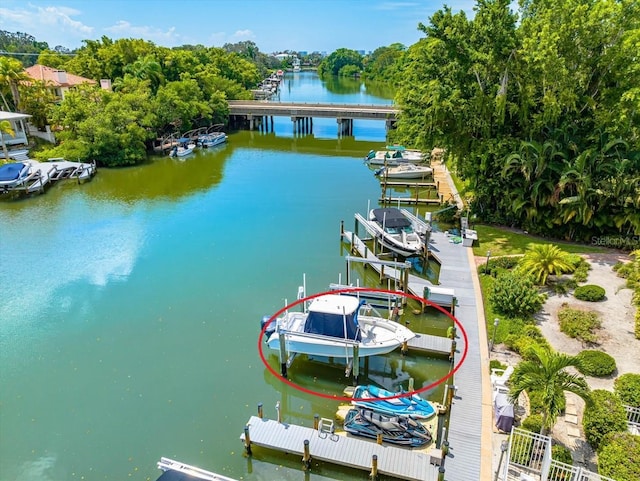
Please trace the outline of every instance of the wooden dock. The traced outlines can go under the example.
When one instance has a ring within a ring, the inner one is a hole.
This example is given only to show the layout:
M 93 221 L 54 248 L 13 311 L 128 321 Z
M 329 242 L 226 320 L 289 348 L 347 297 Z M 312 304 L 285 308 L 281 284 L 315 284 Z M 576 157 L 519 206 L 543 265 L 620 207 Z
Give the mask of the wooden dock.
M 441 452 L 435 449 L 429 452 L 407 449 L 375 442 L 329 431 L 316 429 L 252 416 L 247 423 L 245 431 L 240 437 L 247 447 L 246 433 L 248 433 L 251 446 L 259 446 L 301 456 L 305 456 L 305 443 L 308 442 L 308 454 L 313 459 L 371 472 L 375 455 L 377 464 L 377 472 L 409 481 L 437 481 Z

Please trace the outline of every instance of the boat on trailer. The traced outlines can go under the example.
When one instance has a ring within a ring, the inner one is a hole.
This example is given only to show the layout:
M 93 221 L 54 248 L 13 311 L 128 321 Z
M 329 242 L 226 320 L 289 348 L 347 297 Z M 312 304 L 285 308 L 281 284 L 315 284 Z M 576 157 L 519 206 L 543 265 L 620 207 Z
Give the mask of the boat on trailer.
M 324 294 L 310 300 L 307 307 L 307 301 L 302 303 L 303 308 L 302 312 L 288 310 L 280 317 L 272 321 L 265 327 L 267 316 L 262 322 L 267 344 L 271 349 L 280 350 L 282 340 L 287 353 L 350 359 L 354 358 L 354 347 L 358 347 L 358 356 L 362 357 L 386 354 L 401 346 L 415 336 L 411 330 L 397 322 L 373 314 L 373 309 L 363 300 L 338 294 Z
M 419 255 L 423 252 L 425 245 L 424 233 L 419 231 L 410 218 L 408 218 L 399 208 L 376 208 L 369 211 L 369 226 L 383 246 L 405 257 Z

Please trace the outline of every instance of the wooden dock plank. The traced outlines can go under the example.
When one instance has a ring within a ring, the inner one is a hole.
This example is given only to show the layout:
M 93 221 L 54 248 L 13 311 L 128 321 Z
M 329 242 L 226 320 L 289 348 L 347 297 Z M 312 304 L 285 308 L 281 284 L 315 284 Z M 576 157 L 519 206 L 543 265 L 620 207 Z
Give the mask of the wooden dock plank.
M 379 445 L 375 442 L 345 435 L 322 433 L 314 429 L 287 423 L 279 423 L 274 420 L 262 419 L 253 415 L 247 423 L 252 444 L 292 454 L 303 455 L 304 441 L 309 439 L 309 450 L 312 458 L 353 468 L 370 471 L 373 454 L 378 455 L 378 469 L 379 473 L 401 478 L 406 480 L 425 481 L 436 481 L 438 468 L 430 463 L 430 456 L 423 452 L 387 445 Z M 244 433 L 239 437 L 244 441 Z

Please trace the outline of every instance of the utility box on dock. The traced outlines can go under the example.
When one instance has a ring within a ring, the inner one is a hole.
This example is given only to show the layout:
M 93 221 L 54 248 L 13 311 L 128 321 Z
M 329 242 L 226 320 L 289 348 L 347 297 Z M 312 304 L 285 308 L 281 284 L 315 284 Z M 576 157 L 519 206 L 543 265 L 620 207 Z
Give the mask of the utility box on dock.
M 462 242 L 463 246 L 468 247 L 472 247 L 474 241 L 477 240 L 477 231 L 469 229 L 466 229 L 462 230 Z
M 434 286 L 429 287 L 424 287 L 424 298 L 429 301 L 439 306 L 444 307 L 450 309 L 454 306 L 456 302 L 455 293 L 454 289 L 449 288 L 445 288 Z

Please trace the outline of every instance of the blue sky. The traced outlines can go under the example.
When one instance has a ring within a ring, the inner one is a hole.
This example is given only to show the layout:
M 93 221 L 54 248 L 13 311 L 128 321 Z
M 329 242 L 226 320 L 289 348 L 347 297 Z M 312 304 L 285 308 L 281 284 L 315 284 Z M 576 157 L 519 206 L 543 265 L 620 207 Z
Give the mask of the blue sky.
M 286 50 L 331 52 L 339 48 L 370 51 L 397 42 L 409 46 L 424 36 L 417 28 L 419 22 L 426 24 L 430 16 L 444 5 L 444 0 L 400 1 L 384 0 L 113 0 L 1 0 L 0 5 L 0 30 L 29 33 L 39 41 L 46 41 L 50 48 L 60 45 L 70 48 L 80 47 L 83 39 L 100 39 L 104 34 L 112 39 L 125 38 L 142 38 L 162 46 L 171 47 L 186 44 L 200 44 L 219 47 L 228 42 L 253 41 L 262 53 L 272 53 Z M 453 0 L 446 2 L 455 12 L 463 10 L 472 18 L 474 0 Z

